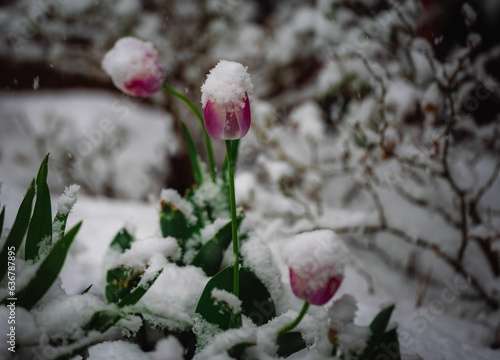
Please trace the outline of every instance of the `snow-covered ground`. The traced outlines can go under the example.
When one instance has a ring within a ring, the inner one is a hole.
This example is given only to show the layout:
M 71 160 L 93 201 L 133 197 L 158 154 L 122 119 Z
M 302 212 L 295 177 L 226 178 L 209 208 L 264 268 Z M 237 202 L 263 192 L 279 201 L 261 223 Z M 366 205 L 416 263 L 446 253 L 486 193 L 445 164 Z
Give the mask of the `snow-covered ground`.
M 84 92 L 41 92 L 25 94 L 3 94 L 0 103 L 4 117 L 0 124 L 0 179 L 2 183 L 1 202 L 7 209 L 5 226 L 10 227 L 21 199 L 27 186 L 36 173 L 42 154 L 33 137 L 26 133 L 26 126 L 31 126 L 34 134 L 41 134 L 52 141 L 39 146 L 44 150 L 54 151 L 54 160 L 59 149 L 64 155 L 66 147 L 83 151 L 82 162 L 88 157 L 102 162 L 99 169 L 95 163 L 76 174 L 92 189 L 100 189 L 104 181 L 102 176 L 112 171 L 115 188 L 128 200 L 109 199 L 102 196 L 81 195 L 69 219 L 69 227 L 83 219 L 83 225 L 72 247 L 61 274 L 64 289 L 69 294 L 77 294 L 94 283 L 90 293 L 102 296 L 106 266 L 103 262 L 108 246 L 116 232 L 125 225 L 135 228 L 138 240 L 159 236 L 158 211 L 159 184 L 148 181 L 148 168 L 153 167 L 165 172 L 163 158 L 177 150 L 177 141 L 171 134 L 171 121 L 168 114 L 142 105 L 118 108 L 120 99 L 105 94 Z M 442 280 L 431 284 L 422 307 L 416 309 L 415 304 L 419 292 L 416 280 L 407 276 L 403 270 L 368 251 L 361 249 L 346 241 L 355 259 L 348 266 L 345 279 L 336 298 L 344 294 L 352 294 L 358 302 L 357 324 L 367 325 L 383 304 L 396 303 L 396 308 L 393 319 L 398 325 L 401 347 L 407 359 L 477 359 L 497 359 L 500 355 L 500 350 L 489 350 L 498 317 L 470 311 L 470 304 L 457 298 L 469 287 L 461 278 L 447 274 L 442 276 Z M 264 237 L 282 274 L 281 281 L 288 287 L 287 269 L 282 258 L 282 241 L 286 236 L 288 225 L 278 219 L 267 219 L 259 211 L 273 201 L 273 197 L 258 199 L 258 193 L 256 203 L 263 206 L 248 211 L 248 225 L 255 236 Z M 319 224 L 335 221 L 338 226 L 374 218 L 370 208 L 351 213 L 334 204 L 329 204 Z M 108 158 L 98 150 L 115 135 L 119 128 L 128 135 L 125 143 Z M 240 173 L 236 180 L 238 196 L 245 200 L 245 194 L 255 190 L 255 184 L 248 180 L 248 170 Z M 57 177 L 58 167 L 50 167 L 52 188 L 60 189 L 64 179 Z M 107 350 L 104 346 L 91 348 L 90 359 L 102 359 Z M 112 116 L 113 130 L 103 127 L 102 120 Z M 170 347 L 165 342 L 164 347 L 172 349 L 179 344 L 172 343 Z M 304 357 L 303 353 L 291 357 L 296 360 Z M 150 197 L 149 203 L 136 199 Z M 58 193 L 53 193 L 53 201 L 57 198 Z M 291 305 L 298 309 L 300 302 Z M 91 142 L 92 133 L 96 144 Z M 92 157 L 93 152 L 101 154 Z M 2 322 L 0 329 L 5 330 Z

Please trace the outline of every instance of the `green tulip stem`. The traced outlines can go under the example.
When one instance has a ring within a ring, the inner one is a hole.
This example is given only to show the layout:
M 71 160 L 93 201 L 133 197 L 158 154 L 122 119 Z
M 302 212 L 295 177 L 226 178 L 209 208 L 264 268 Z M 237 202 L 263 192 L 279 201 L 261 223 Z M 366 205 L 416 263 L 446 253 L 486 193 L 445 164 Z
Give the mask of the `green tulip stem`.
M 196 106 L 186 97 L 182 94 L 173 88 L 165 84 L 164 83 L 163 89 L 168 92 L 175 96 L 186 104 L 189 108 L 192 111 L 199 121 L 204 134 L 205 140 L 209 161 L 211 177 L 214 183 L 216 179 L 216 171 L 214 154 L 211 139 L 206 130 L 204 124 L 203 116 Z
M 278 334 L 280 335 L 290 331 L 294 329 L 301 321 L 307 312 L 309 308 L 310 304 L 308 301 L 305 301 L 301 310 L 297 318 L 292 322 L 281 329 Z
M 231 150 L 232 144 L 231 140 L 225 140 L 227 157 L 227 162 L 229 179 L 230 197 L 230 204 L 232 224 L 232 237 L 234 260 L 233 290 L 233 294 L 237 297 L 239 297 L 239 253 L 238 228 L 236 210 L 235 192 L 234 177 L 234 161 Z

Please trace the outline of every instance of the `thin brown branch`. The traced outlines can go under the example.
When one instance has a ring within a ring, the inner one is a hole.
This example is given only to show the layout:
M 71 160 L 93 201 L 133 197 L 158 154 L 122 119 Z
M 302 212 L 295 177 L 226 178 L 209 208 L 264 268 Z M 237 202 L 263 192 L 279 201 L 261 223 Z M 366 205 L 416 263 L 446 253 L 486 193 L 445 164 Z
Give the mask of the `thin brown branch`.
M 366 186 L 366 190 L 370 193 L 371 196 L 377 211 L 379 222 L 383 228 L 386 226 L 387 222 L 383 206 L 379 196 L 371 184 L 367 184 Z
M 428 290 L 431 282 L 432 268 L 429 268 L 425 275 L 426 276 L 419 276 L 417 279 L 418 283 L 417 290 L 417 294 L 415 302 L 415 306 L 416 308 L 420 308 L 423 304 Z
M 449 224 L 456 228 L 460 228 L 461 224 L 457 221 L 449 214 L 443 209 L 438 206 L 434 205 L 427 201 L 423 199 L 415 197 L 409 193 L 401 187 L 396 185 L 394 188 L 396 193 L 412 204 L 416 205 L 416 206 L 431 210 L 440 216 Z
M 500 260 L 499 256 L 492 247 L 492 244 L 495 238 L 489 237 L 470 236 L 469 238 L 477 243 L 484 255 L 490 266 L 492 272 L 495 277 L 500 277 Z M 498 239 L 500 236 L 500 232 L 496 238 Z
M 497 161 L 496 165 L 491 175 L 486 182 L 478 191 L 475 197 L 470 201 L 469 205 L 470 213 L 472 220 L 476 223 L 481 223 L 481 217 L 478 210 L 478 205 L 484 195 L 491 187 L 494 183 L 498 176 L 500 172 L 500 161 Z
M 443 169 L 442 178 L 445 179 L 458 198 L 460 206 L 460 231 L 461 235 L 460 244 L 457 254 L 457 262 L 462 262 L 468 242 L 468 230 L 467 207 L 465 196 L 466 194 L 464 190 L 459 187 L 452 175 L 449 164 L 449 152 L 451 135 L 451 131 L 456 121 L 455 116 L 456 118 L 455 106 L 452 94 L 449 90 L 449 86 L 447 86 L 446 97 L 448 101 L 451 115 L 450 117 L 446 122 L 444 134 L 444 143 L 441 161 Z M 459 58 L 459 63 L 451 77 L 448 77 L 448 85 L 453 81 L 463 66 L 463 58 Z

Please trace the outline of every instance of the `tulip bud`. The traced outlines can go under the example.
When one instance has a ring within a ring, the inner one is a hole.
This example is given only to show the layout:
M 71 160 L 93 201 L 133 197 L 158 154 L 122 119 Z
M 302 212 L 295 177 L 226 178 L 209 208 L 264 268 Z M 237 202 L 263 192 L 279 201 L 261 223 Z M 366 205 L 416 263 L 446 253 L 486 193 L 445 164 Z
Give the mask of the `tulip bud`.
M 205 82 L 201 88 L 202 96 L 202 104 L 204 111 L 204 123 L 208 134 L 215 140 L 232 140 L 239 139 L 246 135 L 249 130 L 251 122 L 251 117 L 249 95 L 253 94 L 253 85 L 251 81 L 246 67 L 239 63 L 231 61 L 221 60 L 209 73 Z
M 159 90 L 162 86 L 165 75 L 165 70 L 159 61 L 158 54 L 152 43 L 143 41 L 132 37 L 125 37 L 117 41 L 112 49 L 107 52 L 102 61 L 102 67 L 111 77 L 114 85 L 126 94 L 136 97 L 149 97 Z
M 305 300 L 314 305 L 323 305 L 327 303 L 337 291 L 341 284 L 344 278 L 344 266 L 349 255 L 348 251 L 340 240 L 336 237 L 335 233 L 326 230 L 300 234 L 294 237 L 290 242 L 287 252 L 291 254 L 287 257 L 287 263 L 289 267 L 289 272 L 291 288 L 293 292 L 297 297 Z
M 293 268 L 289 268 L 290 281 L 292 290 L 297 297 L 305 300 L 314 305 L 324 305 L 330 300 L 337 291 L 343 280 L 343 276 L 341 275 L 332 276 L 327 279 L 323 279 L 321 282 L 313 281 L 318 274 L 303 272 L 296 272 Z

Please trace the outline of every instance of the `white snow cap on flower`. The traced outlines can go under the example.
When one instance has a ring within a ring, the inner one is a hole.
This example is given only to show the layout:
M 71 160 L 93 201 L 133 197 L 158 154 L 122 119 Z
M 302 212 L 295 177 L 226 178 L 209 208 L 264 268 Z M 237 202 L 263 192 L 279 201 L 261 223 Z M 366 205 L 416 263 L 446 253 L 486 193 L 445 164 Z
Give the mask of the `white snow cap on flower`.
M 312 289 L 318 289 L 324 287 L 332 277 L 343 276 L 345 266 L 349 260 L 350 254 L 347 248 L 333 231 L 327 230 L 319 230 L 295 235 L 287 244 L 285 251 L 285 257 L 287 265 L 295 271 L 300 276 L 304 279 L 307 279 L 308 287 Z
M 146 42 L 136 38 L 130 37 L 125 37 L 118 40 L 112 49 L 107 52 L 102 61 L 102 67 L 110 76 L 115 86 L 125 93 L 132 96 L 143 97 L 150 96 L 160 89 L 165 75 L 165 71 L 163 67 L 160 63 L 158 53 L 154 46 L 151 42 Z
M 220 60 L 218 64 L 210 71 L 205 82 L 201 88 L 202 95 L 201 100 L 204 109 L 208 101 L 214 102 L 220 105 L 229 105 L 236 106 L 240 108 L 244 108 L 246 95 L 250 96 L 253 92 L 253 85 L 246 67 L 238 62 L 224 60 Z

